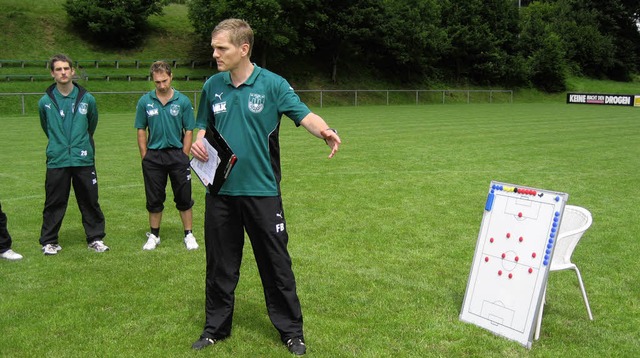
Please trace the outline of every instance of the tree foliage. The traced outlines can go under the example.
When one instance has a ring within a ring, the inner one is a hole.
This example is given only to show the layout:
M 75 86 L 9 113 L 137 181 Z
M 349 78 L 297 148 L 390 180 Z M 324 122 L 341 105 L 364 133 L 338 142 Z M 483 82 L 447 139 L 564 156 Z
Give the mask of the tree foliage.
M 214 2 L 207 0 L 191 0 L 188 15 L 194 26 L 196 32 L 208 45 L 211 33 L 216 24 L 227 18 L 240 18 L 250 23 L 255 36 L 253 56 L 260 59 L 258 63 L 263 67 L 267 67 L 267 59 L 274 61 L 279 61 L 287 54 L 296 54 L 305 52 L 310 47 L 301 42 L 299 32 L 300 26 L 298 17 L 290 14 L 305 14 L 305 1 L 287 0 L 259 0 L 255 1 L 235 0 L 221 0 Z
M 566 69 L 564 59 L 565 55 L 563 45 L 560 36 L 554 31 L 552 18 L 557 14 L 557 8 L 554 4 L 534 3 L 523 12 L 523 26 L 520 38 L 521 50 L 525 60 L 529 79 L 534 86 L 544 91 L 557 92 L 565 90 Z
M 341 66 L 355 64 L 372 72 L 385 73 L 402 81 L 421 82 L 432 80 L 454 81 L 462 83 L 502 86 L 534 85 L 548 91 L 562 91 L 569 74 L 621 80 L 628 80 L 640 70 L 640 35 L 637 24 L 640 19 L 640 3 L 636 0 L 519 0 L 216 0 L 190 0 L 189 15 L 197 32 L 203 36 L 206 46 L 212 29 L 219 21 L 229 17 L 243 18 L 251 24 L 256 34 L 254 57 L 263 65 L 287 62 L 292 55 L 303 55 L 324 63 L 328 75 L 335 81 L 339 79 Z
M 67 0 L 64 6 L 69 16 L 70 22 L 76 29 L 105 44 L 126 48 L 138 45 L 143 38 L 147 18 L 153 14 L 162 14 L 162 7 L 166 0 Z
M 345 57 L 354 60 L 367 62 L 372 54 L 367 45 L 371 43 L 376 37 L 376 28 L 382 24 L 382 9 L 380 1 L 376 0 L 326 0 L 318 3 L 321 7 L 315 7 L 314 17 L 309 20 L 316 24 L 317 30 L 310 34 L 317 48 L 322 49 L 318 54 L 328 61 L 331 67 L 331 78 L 333 82 L 337 81 L 338 66 L 341 59 Z
M 372 51 L 375 55 L 375 63 L 382 67 L 390 69 L 391 73 L 403 80 L 409 80 L 416 77 L 430 77 L 435 78 L 441 75 L 437 65 L 441 55 L 448 47 L 448 41 L 445 30 L 440 26 L 441 11 L 437 0 L 385 0 L 383 11 L 383 21 L 377 26 L 378 34 L 372 45 L 378 51 Z

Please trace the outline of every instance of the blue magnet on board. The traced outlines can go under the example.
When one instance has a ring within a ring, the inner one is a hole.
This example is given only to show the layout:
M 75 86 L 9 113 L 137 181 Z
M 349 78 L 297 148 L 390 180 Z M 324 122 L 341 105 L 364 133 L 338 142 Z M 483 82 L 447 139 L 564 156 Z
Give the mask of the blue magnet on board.
M 485 206 L 485 211 L 491 211 L 494 200 L 494 195 L 493 190 L 489 193 Z

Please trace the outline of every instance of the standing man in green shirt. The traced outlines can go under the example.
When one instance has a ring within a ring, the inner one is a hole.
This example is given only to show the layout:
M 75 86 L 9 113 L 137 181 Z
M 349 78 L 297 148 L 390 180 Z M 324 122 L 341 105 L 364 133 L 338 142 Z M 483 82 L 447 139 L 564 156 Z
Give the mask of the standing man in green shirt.
M 234 304 L 234 292 L 238 282 L 244 242 L 245 229 L 249 237 L 262 282 L 268 314 L 282 341 L 292 354 L 301 355 L 306 352 L 301 308 L 297 293 L 290 255 L 287 249 L 288 237 L 280 189 L 281 169 L 280 162 L 279 131 L 282 114 L 288 116 L 296 126 L 303 126 L 309 133 L 324 140 L 331 150 L 329 159 L 337 152 L 341 142 L 336 130 L 330 128 L 321 117 L 311 112 L 299 98 L 286 80 L 278 75 L 259 67 L 250 61 L 254 33 L 248 23 L 237 18 L 221 21 L 213 30 L 211 44 L 219 72 L 207 80 L 203 87 L 197 114 L 196 128 L 202 129 L 213 125 L 226 140 L 238 158 L 236 164 L 218 193 L 207 192 L 205 214 L 206 277 L 205 325 L 200 338 L 192 345 L 192 349 L 201 349 L 228 337 L 231 333 Z M 210 160 L 201 140 L 205 131 L 200 130 L 190 152 L 200 161 Z
M 110 250 L 103 242 L 105 235 L 105 219 L 98 201 L 98 185 L 95 164 L 95 147 L 93 137 L 98 121 L 98 113 L 95 98 L 85 89 L 71 80 L 75 74 L 72 60 L 65 55 L 57 54 L 50 61 L 50 70 L 55 82 L 46 90 L 46 94 L 40 99 L 38 106 L 41 126 L 48 139 L 48 144 L 46 149 L 47 165 L 45 188 L 45 200 L 40 240 L 44 255 L 56 255 L 62 248 L 59 244 L 58 235 L 65 214 L 72 184 L 81 215 L 89 249 L 99 252 Z
M 141 155 L 146 197 L 146 207 L 149 214 L 150 231 L 147 235 L 147 240 L 142 250 L 153 250 L 160 242 L 160 227 L 166 194 L 167 177 L 170 178 L 176 207 L 180 213 L 184 231 L 184 242 L 187 250 L 194 250 L 199 247 L 192 232 L 192 206 L 193 206 L 189 157 L 195 123 L 193 107 L 188 97 L 173 88 L 171 66 L 162 60 L 152 63 L 150 72 L 156 88 L 142 96 L 137 105 L 135 123 L 138 144 Z

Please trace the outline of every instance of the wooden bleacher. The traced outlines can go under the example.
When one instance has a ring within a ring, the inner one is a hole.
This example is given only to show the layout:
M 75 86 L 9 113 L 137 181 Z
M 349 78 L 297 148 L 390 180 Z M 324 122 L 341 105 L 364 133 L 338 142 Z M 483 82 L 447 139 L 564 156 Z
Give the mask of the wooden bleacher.
M 156 60 L 124 59 L 111 59 L 107 60 L 97 59 L 80 59 L 74 61 L 77 79 L 88 80 L 121 81 L 149 81 L 148 67 Z M 4 59 L 0 59 L 0 81 L 28 81 L 51 80 L 51 76 L 47 73 L 40 73 L 41 70 L 30 72 L 29 67 L 49 68 L 49 60 Z M 206 69 L 215 68 L 215 61 L 211 59 L 201 60 L 164 59 L 174 68 L 182 68 L 191 70 L 182 70 L 175 78 L 179 80 L 189 81 L 194 80 L 206 80 L 212 73 Z

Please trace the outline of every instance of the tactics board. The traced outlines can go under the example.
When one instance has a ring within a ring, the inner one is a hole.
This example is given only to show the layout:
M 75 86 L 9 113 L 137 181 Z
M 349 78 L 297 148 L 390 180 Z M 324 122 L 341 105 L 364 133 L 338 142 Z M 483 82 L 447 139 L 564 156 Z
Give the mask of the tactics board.
M 460 319 L 466 322 L 475 324 L 499 335 L 516 341 L 531 349 L 534 327 L 545 287 L 557 235 L 568 194 L 491 181 L 466 291 Z

